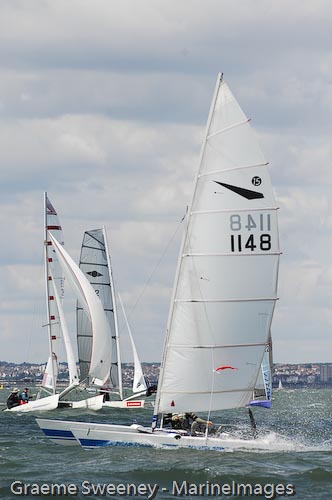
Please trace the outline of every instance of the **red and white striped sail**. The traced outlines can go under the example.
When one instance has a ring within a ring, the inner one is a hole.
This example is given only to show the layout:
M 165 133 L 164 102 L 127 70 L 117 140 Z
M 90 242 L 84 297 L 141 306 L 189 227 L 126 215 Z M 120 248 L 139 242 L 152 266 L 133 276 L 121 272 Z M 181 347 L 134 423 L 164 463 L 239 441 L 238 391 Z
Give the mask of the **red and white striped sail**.
M 47 312 L 47 319 L 49 343 L 49 349 L 50 353 L 43 379 L 42 386 L 50 389 L 55 393 L 58 369 L 57 364 L 58 355 L 62 339 L 62 332 L 56 296 L 57 294 L 62 301 L 64 290 L 64 277 L 56 255 L 46 234 L 49 232 L 53 235 L 63 244 L 62 230 L 57 213 L 45 192 L 44 194 L 44 221 L 45 231 L 44 244 L 45 266 L 45 284 Z
M 211 108 L 183 244 L 180 254 L 169 319 L 156 401 L 156 412 L 201 411 L 217 410 L 245 406 L 251 401 L 269 335 L 277 293 L 279 250 L 276 206 L 267 165 L 250 124 L 227 85 L 219 74 Z
M 69 385 L 78 384 L 78 374 L 74 355 L 66 322 L 63 311 L 62 303 L 64 292 L 64 275 L 56 253 L 48 236 L 48 233 L 53 235 L 63 245 L 62 229 L 60 223 L 57 213 L 49 199 L 46 192 L 44 195 L 45 233 L 45 265 L 46 297 L 48 324 L 49 342 L 49 347 L 50 353 L 42 383 L 43 387 L 48 388 L 55 392 L 57 379 L 58 367 L 58 356 L 62 345 L 64 345 L 69 369 Z

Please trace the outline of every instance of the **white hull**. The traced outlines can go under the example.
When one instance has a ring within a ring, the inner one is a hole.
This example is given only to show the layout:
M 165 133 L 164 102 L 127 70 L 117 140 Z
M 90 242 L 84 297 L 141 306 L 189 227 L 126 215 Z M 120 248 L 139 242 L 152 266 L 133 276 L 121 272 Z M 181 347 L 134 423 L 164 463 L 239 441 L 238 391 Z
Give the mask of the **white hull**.
M 9 409 L 4 410 L 4 411 L 20 413 L 24 413 L 36 411 L 48 411 L 56 409 L 58 407 L 58 403 L 59 395 L 52 395 L 35 400 Z
M 54 443 L 67 446 L 76 446 L 80 445 L 86 448 L 121 446 L 129 447 L 132 446 L 172 448 L 187 448 L 205 450 L 213 450 L 222 451 L 238 449 L 270 449 L 270 445 L 269 441 L 260 441 L 253 439 L 241 439 L 232 437 L 226 434 L 216 437 L 190 436 L 181 434 L 171 430 L 162 430 L 158 429 L 152 433 L 150 428 L 141 426 L 134 424 L 132 426 L 108 424 L 104 424 L 46 419 L 36 419 L 37 423 L 47 437 Z
M 83 400 L 77 401 L 59 401 L 58 407 L 77 409 L 87 409 L 91 410 L 98 411 L 103 407 L 103 395 L 99 395 L 97 396 L 88 398 Z
M 89 432 L 89 430 L 98 430 L 111 431 L 115 426 L 119 432 L 123 432 L 129 427 L 127 426 L 107 424 L 90 423 L 64 420 L 46 419 L 38 418 L 36 421 L 38 425 L 47 437 L 54 443 L 68 446 L 75 445 L 79 446 L 79 441 L 77 441 L 73 433 L 77 430 L 84 430 L 85 432 Z
M 103 408 L 114 408 L 129 409 L 133 409 L 144 408 L 145 404 L 145 400 L 141 399 L 142 400 L 122 400 L 116 401 L 118 400 L 110 401 L 106 401 L 102 403 Z
M 128 426 L 108 425 L 106 429 L 94 424 L 86 424 L 82 426 L 72 428 L 72 433 L 79 443 L 85 448 L 120 446 L 135 446 L 163 448 L 182 448 L 202 450 L 229 451 L 236 449 L 269 449 L 267 445 L 254 439 L 241 439 L 232 437 L 227 434 L 222 434 L 219 436 L 193 436 L 181 434 L 175 431 L 163 429 L 158 429 L 153 432 L 148 428 L 137 425 Z

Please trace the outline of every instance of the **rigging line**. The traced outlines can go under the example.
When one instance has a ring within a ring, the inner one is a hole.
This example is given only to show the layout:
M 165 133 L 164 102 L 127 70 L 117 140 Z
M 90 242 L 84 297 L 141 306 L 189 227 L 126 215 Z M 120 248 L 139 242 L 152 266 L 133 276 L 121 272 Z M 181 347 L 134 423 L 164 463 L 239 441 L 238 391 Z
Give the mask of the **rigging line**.
M 150 275 L 141 292 L 135 302 L 130 311 L 129 316 L 133 313 L 146 290 L 154 275 L 156 271 L 159 267 L 167 252 L 170 246 L 174 240 L 178 232 L 181 225 L 186 218 L 186 217 L 188 213 L 188 207 L 187 205 L 185 214 L 183 215 L 174 232 L 169 241 L 165 247 L 161 255 L 161 256 L 157 262 Z

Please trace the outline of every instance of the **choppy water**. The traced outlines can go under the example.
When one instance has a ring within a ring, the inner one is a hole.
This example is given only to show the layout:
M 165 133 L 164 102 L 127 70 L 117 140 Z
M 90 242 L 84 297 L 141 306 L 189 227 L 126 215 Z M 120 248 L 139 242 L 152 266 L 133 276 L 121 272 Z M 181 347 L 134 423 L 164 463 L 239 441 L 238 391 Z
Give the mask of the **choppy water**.
M 77 494 L 72 498 L 148 498 L 149 492 L 144 492 L 144 485 L 158 485 L 159 489 L 155 496 L 157 500 L 176 498 L 176 492 L 181 493 L 183 498 L 291 498 L 292 487 L 296 494 L 292 497 L 299 500 L 330 500 L 332 496 L 332 389 L 320 390 L 286 390 L 275 393 L 273 410 L 254 409 L 259 435 L 256 450 L 248 449 L 227 452 L 116 447 L 87 450 L 77 447 L 66 447 L 54 444 L 44 437 L 36 424 L 34 414 L 19 415 L 0 412 L 0 499 L 7 500 L 23 496 L 10 491 L 10 485 L 15 481 L 33 484 L 71 484 L 77 487 Z M 48 418 L 63 418 L 98 422 L 131 423 L 135 421 L 148 424 L 151 417 L 151 410 L 108 410 L 86 413 L 70 410 L 43 413 Z M 246 433 L 250 432 L 247 410 L 225 412 L 213 415 L 213 421 L 247 426 Z M 219 495 L 217 490 L 211 488 L 213 484 L 221 485 L 228 484 L 232 485 L 245 484 L 255 488 L 251 497 L 249 488 L 241 495 L 236 495 L 235 491 L 223 489 Z M 92 492 L 91 485 L 121 485 L 118 491 Z M 172 490 L 173 484 L 183 488 L 184 480 L 188 485 L 188 489 Z M 0 391 L 0 401 L 5 401 L 6 391 Z M 37 498 L 32 492 L 23 498 Z M 259 484 L 264 488 L 259 496 Z M 125 488 L 132 484 L 132 490 L 120 489 Z M 205 485 L 199 493 L 199 484 Z M 278 484 L 281 490 L 273 492 Z

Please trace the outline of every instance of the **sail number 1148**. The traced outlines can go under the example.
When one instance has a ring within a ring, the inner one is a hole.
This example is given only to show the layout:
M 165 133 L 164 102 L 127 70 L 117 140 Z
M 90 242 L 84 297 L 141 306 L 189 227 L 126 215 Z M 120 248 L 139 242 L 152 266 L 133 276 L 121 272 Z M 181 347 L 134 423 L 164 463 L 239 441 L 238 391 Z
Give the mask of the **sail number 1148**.
M 271 250 L 271 218 L 269 213 L 262 213 L 254 216 L 250 214 L 243 215 L 237 214 L 232 214 L 230 217 L 230 228 L 235 234 L 231 234 L 231 252 L 254 251 L 256 248 L 262 251 L 267 251 Z M 242 234 L 247 231 L 252 234 Z

